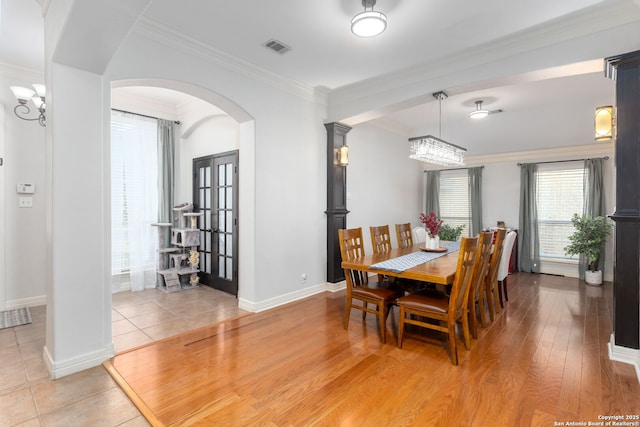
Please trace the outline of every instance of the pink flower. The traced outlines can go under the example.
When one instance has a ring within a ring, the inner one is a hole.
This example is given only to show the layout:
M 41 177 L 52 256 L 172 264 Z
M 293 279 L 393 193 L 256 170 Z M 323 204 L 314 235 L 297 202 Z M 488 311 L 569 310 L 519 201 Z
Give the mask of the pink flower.
M 427 231 L 430 237 L 434 237 L 438 235 L 442 225 L 445 222 L 436 216 L 435 212 L 431 211 L 428 216 L 423 213 L 420 214 L 420 221 L 424 224 Z

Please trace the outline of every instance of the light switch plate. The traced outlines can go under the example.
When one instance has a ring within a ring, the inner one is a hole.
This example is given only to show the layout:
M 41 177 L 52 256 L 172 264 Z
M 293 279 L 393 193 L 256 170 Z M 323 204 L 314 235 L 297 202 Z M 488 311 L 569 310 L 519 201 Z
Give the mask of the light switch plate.
M 22 184 L 16 184 L 16 192 L 20 194 L 31 194 L 35 193 L 35 185 L 30 183 L 26 183 Z

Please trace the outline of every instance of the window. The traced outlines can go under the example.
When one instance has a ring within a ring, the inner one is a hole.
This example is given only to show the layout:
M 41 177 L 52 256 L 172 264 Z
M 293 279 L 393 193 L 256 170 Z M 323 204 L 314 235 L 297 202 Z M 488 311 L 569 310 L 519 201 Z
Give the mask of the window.
M 446 224 L 454 226 L 464 225 L 462 236 L 469 236 L 471 227 L 471 209 L 469 201 L 469 181 L 467 168 L 458 170 L 440 171 L 440 194 L 439 198 L 440 212 L 440 216 Z
M 568 238 L 574 231 L 571 219 L 574 213 L 582 214 L 584 196 L 583 191 L 584 167 L 582 162 L 539 164 L 536 176 L 537 192 L 538 225 L 540 248 L 540 257 L 550 259 L 572 259 L 565 255 L 564 248 L 569 242 Z
M 157 231 L 151 224 L 158 221 L 157 150 L 157 120 L 132 114 L 113 111 L 111 129 L 111 197 L 112 275 L 127 272 L 135 267 L 154 270 L 156 261 Z

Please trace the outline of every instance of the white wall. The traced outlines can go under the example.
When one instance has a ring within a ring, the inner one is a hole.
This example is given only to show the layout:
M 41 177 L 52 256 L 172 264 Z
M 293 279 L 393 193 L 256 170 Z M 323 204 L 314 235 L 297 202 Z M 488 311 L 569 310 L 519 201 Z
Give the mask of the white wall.
M 32 83 L 44 83 L 44 76 L 39 72 L 14 67 L 4 64 L 0 68 L 0 102 L 4 110 L 4 122 L 2 128 L 5 143 L 3 188 L 5 193 L 5 204 L 0 219 L 4 221 L 6 254 L 4 275 L 6 308 L 40 305 L 46 303 L 46 278 L 45 274 L 46 256 L 46 226 L 45 129 L 35 121 L 24 121 L 15 116 L 13 109 L 18 103 L 8 87 L 12 85 L 31 87 Z M 36 190 L 33 195 L 18 195 L 15 188 L 17 183 L 33 183 Z M 18 208 L 19 196 L 31 196 L 33 200 L 33 208 Z
M 255 120 L 255 148 L 244 147 L 242 131 L 240 137 L 240 199 L 245 198 L 244 206 L 255 203 L 255 217 L 242 217 L 252 212 L 240 205 L 240 250 L 250 251 L 240 256 L 239 289 L 240 304 L 250 309 L 259 310 L 298 295 L 304 296 L 306 289 L 315 286 L 324 286 L 326 265 L 325 240 L 326 221 L 325 214 L 326 162 L 325 155 L 326 133 L 322 124 L 325 108 L 317 101 L 314 93 L 283 81 L 265 81 L 214 65 L 214 61 L 186 54 L 180 50 L 160 45 L 133 34 L 121 47 L 111 63 L 106 78 L 111 81 L 144 78 L 151 75 L 158 79 L 187 83 L 202 90 L 192 94 L 208 101 L 214 96 L 228 100 Z M 305 229 L 305 245 L 301 248 L 297 233 Z M 260 278 L 260 283 L 252 279 L 256 273 Z M 301 280 L 302 273 L 307 275 L 306 283 Z M 256 165 L 250 165 L 253 157 Z
M 366 253 L 372 253 L 369 226 L 390 225 L 393 246 L 396 247 L 395 224 L 410 222 L 413 227 L 420 225 L 419 215 L 422 211 L 422 186 L 423 164 L 409 158 L 409 143 L 405 137 L 372 125 L 362 124 L 354 127 L 347 135 L 347 144 L 349 148 L 349 165 L 347 169 L 347 208 L 350 212 L 347 216 L 347 224 L 348 228 L 363 227 Z

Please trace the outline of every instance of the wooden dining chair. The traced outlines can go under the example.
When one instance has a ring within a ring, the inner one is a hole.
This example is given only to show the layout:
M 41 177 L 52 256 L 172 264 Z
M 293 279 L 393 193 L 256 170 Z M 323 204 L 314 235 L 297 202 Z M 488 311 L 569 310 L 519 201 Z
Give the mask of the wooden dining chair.
M 384 225 L 382 226 L 371 226 L 370 230 L 372 249 L 374 254 L 390 252 L 392 248 L 390 233 L 390 229 L 388 225 Z M 385 281 L 389 281 L 388 277 L 382 274 L 378 274 L 378 281 L 382 282 Z M 363 320 L 366 316 L 366 312 L 363 312 Z
M 395 225 L 397 241 L 399 248 L 403 248 L 410 247 L 414 245 L 412 228 L 410 223 L 403 224 L 397 224 Z
M 390 307 L 398 297 L 404 294 L 402 290 L 387 282 L 370 281 L 367 272 L 344 268 L 346 283 L 346 299 L 344 321 L 344 328 L 348 329 L 350 314 L 352 308 L 363 311 L 363 321 L 366 313 L 371 313 L 377 316 L 380 339 L 382 343 L 386 343 L 386 320 Z M 362 228 L 338 230 L 340 249 L 342 260 L 352 260 L 365 255 L 362 233 Z M 375 308 L 370 308 L 368 304 L 372 304 Z M 362 304 L 355 304 L 358 300 Z
M 499 267 L 501 262 L 504 246 L 506 233 L 506 229 L 499 229 L 494 233 L 493 248 L 491 256 L 484 286 L 487 297 L 490 319 L 493 323 L 495 317 L 500 311 L 500 302 L 498 285 L 497 280 Z
M 470 328 L 472 337 L 477 339 L 478 335 L 478 318 L 479 316 L 483 327 L 488 326 L 485 310 L 487 305 L 487 295 L 485 291 L 485 282 L 492 249 L 493 232 L 481 232 L 478 236 L 479 240 L 476 261 L 477 266 L 474 266 L 474 274 L 470 286 L 469 297 L 468 301 L 469 307 Z
M 370 231 L 373 253 L 384 253 L 389 252 L 392 248 L 389 225 L 384 225 L 382 226 L 371 226 Z
M 468 305 L 469 287 L 474 271 L 475 261 L 478 244 L 478 237 L 472 238 L 462 238 L 460 246 L 455 276 L 449 297 L 442 293 L 430 290 L 407 295 L 397 299 L 396 303 L 400 309 L 398 333 L 398 347 L 402 348 L 405 329 L 405 323 L 429 329 L 440 331 L 448 334 L 451 361 L 454 365 L 458 365 L 458 358 L 456 340 L 456 321 L 461 320 L 465 346 L 470 349 L 470 343 L 468 317 Z

